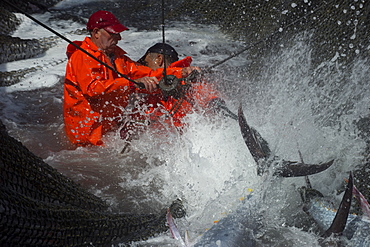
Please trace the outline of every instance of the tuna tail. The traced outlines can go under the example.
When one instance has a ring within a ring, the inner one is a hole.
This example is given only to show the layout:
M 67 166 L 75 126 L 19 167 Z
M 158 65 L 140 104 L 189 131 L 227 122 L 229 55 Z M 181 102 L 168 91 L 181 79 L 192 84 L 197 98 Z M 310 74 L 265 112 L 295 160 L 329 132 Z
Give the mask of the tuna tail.
M 274 174 L 274 175 L 284 177 L 294 177 L 305 176 L 315 174 L 323 171 L 330 167 L 333 163 L 334 159 L 327 162 L 318 164 L 308 164 L 289 161 L 282 161 L 282 166 L 278 168 L 277 169 Z
M 257 174 L 261 176 L 268 166 L 265 161 L 270 158 L 271 154 L 268 144 L 261 136 L 258 132 L 249 126 L 243 113 L 241 105 L 240 104 L 238 111 L 238 118 L 239 124 L 243 138 L 252 156 L 257 164 Z M 334 160 L 319 164 L 307 164 L 289 161 L 282 161 L 282 166 L 277 169 L 274 175 L 278 176 L 287 177 L 294 177 L 305 176 L 315 174 L 325 170 L 333 164 Z
M 351 204 L 353 187 L 353 180 L 352 173 L 351 171 L 349 178 L 347 186 L 343 197 L 338 210 L 334 219 L 331 225 L 327 231 L 323 234 L 323 237 L 328 237 L 332 235 L 332 234 L 337 235 L 341 235 L 343 232 L 345 228 Z
M 370 219 L 370 205 L 367 201 L 366 199 L 362 194 L 357 188 L 354 184 L 353 186 L 353 190 L 352 192 L 361 208 L 363 213 L 366 218 Z

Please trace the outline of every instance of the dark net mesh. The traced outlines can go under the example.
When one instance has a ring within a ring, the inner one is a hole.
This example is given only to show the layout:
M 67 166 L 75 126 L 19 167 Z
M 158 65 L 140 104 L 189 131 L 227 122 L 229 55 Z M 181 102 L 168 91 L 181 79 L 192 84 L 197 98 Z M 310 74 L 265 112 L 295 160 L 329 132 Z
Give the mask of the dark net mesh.
M 115 214 L 108 212 L 106 202 L 88 192 L 69 179 L 59 173 L 32 153 L 18 141 L 8 135 L 0 120 L 0 229 L 0 246 L 84 246 L 92 244 L 94 246 L 105 246 L 115 243 L 127 243 L 148 238 L 156 234 L 167 230 L 166 223 L 165 211 L 158 215 L 152 214 L 141 215 Z M 176 209 L 180 214 L 183 210 L 177 200 L 171 207 L 176 217 Z
M 312 57 L 315 63 L 330 60 L 338 53 L 338 61 L 348 64 L 357 56 L 369 56 L 368 52 L 370 13 L 370 2 L 365 0 L 332 0 L 324 1 L 320 0 L 300 1 L 272 0 L 268 1 L 252 0 L 227 0 L 223 1 L 213 0 L 189 0 L 183 2 L 181 13 L 187 10 L 189 14 L 198 14 L 198 21 L 216 23 L 227 33 L 238 40 L 245 40 L 249 44 L 266 39 L 265 43 L 247 51 L 256 58 L 266 56 L 265 52 L 278 49 L 280 45 L 289 43 L 293 35 L 309 30 L 312 34 L 311 39 L 313 51 Z M 281 28 L 281 32 L 276 32 Z

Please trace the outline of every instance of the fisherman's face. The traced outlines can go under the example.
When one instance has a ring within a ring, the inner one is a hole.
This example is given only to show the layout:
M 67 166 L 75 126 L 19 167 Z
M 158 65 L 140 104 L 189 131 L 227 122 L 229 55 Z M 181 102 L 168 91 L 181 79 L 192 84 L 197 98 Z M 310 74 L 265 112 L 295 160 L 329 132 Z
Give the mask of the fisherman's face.
M 95 42 L 94 42 L 104 53 L 108 55 L 114 53 L 114 51 L 116 47 L 119 40 L 121 40 L 121 35 L 118 33 L 111 33 L 107 31 L 104 29 L 95 29 L 94 28 L 93 33 L 95 40 Z
M 157 53 L 148 53 L 145 58 L 144 61 L 145 65 L 153 70 L 155 70 L 162 67 L 163 66 L 160 66 L 159 60 L 161 55 Z

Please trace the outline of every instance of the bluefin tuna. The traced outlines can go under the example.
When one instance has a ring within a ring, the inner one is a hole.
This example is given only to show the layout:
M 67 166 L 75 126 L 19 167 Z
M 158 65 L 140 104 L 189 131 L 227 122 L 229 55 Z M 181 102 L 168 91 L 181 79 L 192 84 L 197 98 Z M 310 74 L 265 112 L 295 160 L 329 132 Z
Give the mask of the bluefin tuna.
M 353 184 L 352 174 L 350 174 L 347 187 L 338 209 L 336 209 L 334 203 L 321 196 L 313 198 L 307 198 L 304 207 L 304 211 L 312 217 L 318 225 L 324 232 L 321 236 L 328 237 L 333 235 L 338 236 L 343 236 L 350 246 L 359 247 L 366 246 L 370 246 L 370 219 L 368 216 L 368 211 L 370 207 L 367 201 Z M 351 204 L 353 194 L 357 198 L 364 214 L 360 215 L 349 213 Z M 305 189 L 300 191 L 306 193 Z
M 184 241 L 181 235 L 175 224 L 170 212 L 167 213 L 167 223 L 170 229 L 173 238 L 177 240 L 178 246 L 185 247 L 234 247 L 245 246 L 252 247 L 257 245 L 257 241 L 256 236 L 262 227 L 262 223 L 258 219 L 254 213 L 246 208 L 244 204 L 241 204 L 235 212 L 230 214 L 216 223 L 202 235 L 191 242 L 187 236 Z
M 306 164 L 302 162 L 280 160 L 277 156 L 271 156 L 271 153 L 267 143 L 257 131 L 249 126 L 242 110 L 242 106 L 240 104 L 238 111 L 238 120 L 241 132 L 244 140 L 252 156 L 256 162 L 257 166 L 257 174 L 261 175 L 272 166 L 274 169 L 274 175 L 284 177 L 297 177 L 310 175 L 318 173 L 323 171 L 329 168 L 334 162 L 334 160 L 332 160 L 318 164 Z
M 212 228 L 204 233 L 200 239 L 194 246 L 197 247 L 230 247 L 245 246 L 252 247 L 257 245 L 257 238 L 256 236 L 262 227 L 262 223 L 257 219 L 259 218 L 244 209 L 240 209 L 235 212 L 222 219 L 211 227 Z
M 179 246 L 212 247 L 220 247 L 257 246 L 257 236 L 259 231 L 263 228 L 263 224 L 260 219 L 260 215 L 255 215 L 257 211 L 243 204 L 238 207 L 236 211 L 230 214 L 215 224 L 207 231 L 206 231 L 194 245 L 187 243 L 182 239 L 180 234 L 170 215 L 167 213 L 167 221 L 173 237 L 178 240 Z M 334 160 L 320 164 L 304 164 L 303 162 L 281 161 L 277 161 L 276 157 L 271 158 L 271 153 L 268 144 L 257 131 L 249 126 L 243 113 L 241 106 L 239 107 L 238 116 L 234 114 L 222 103 L 216 102 L 221 109 L 225 111 L 232 118 L 238 120 L 243 138 L 250 152 L 257 164 L 257 174 L 262 175 L 272 164 L 274 167 L 274 175 L 284 177 L 294 177 L 311 175 L 325 170 L 333 164 Z M 335 222 L 334 226 L 338 225 Z
M 328 238 L 332 241 L 338 240 L 341 235 L 351 246 L 360 247 L 370 246 L 370 220 L 367 214 L 370 208 L 369 204 L 353 184 L 353 179 L 351 173 L 343 198 L 337 210 L 335 204 L 327 199 L 318 191 L 311 189 L 300 190 L 306 195 L 302 197 L 305 203 L 304 211 L 310 215 L 317 223 L 322 230 L 322 241 L 326 241 Z M 221 247 L 258 246 L 258 235 L 263 231 L 264 226 L 260 218 L 256 213 L 257 210 L 251 208 L 243 202 L 234 213 L 230 214 L 215 224 L 198 239 L 195 244 L 182 240 L 181 236 L 172 218 L 168 223 L 174 238 L 178 240 L 179 246 L 212 247 Z M 349 214 L 353 195 L 356 196 L 365 215 Z M 167 219 L 172 216 L 167 215 Z

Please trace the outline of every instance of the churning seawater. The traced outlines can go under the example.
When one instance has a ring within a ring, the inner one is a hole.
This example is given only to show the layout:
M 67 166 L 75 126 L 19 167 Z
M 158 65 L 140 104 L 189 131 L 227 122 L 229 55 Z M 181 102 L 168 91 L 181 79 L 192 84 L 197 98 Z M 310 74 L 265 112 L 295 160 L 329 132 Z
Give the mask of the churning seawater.
M 304 185 L 304 178 L 273 178 L 269 176 L 257 177 L 256 165 L 243 140 L 237 122 L 221 115 L 209 116 L 198 112 L 186 117 L 187 126 L 182 135 L 170 129 L 161 133 L 151 130 L 132 142 L 131 151 L 125 154 L 120 154 L 124 144 L 115 132 L 106 138 L 107 144 L 105 148 L 73 148 L 64 137 L 62 109 L 66 41 L 61 41 L 40 57 L 0 65 L 3 71 L 35 66 L 43 66 L 38 72 L 15 85 L 0 89 L 0 116 L 12 135 L 52 166 L 109 202 L 114 210 L 122 212 L 157 212 L 179 197 L 183 200 L 187 210 L 187 217 L 177 221 L 181 234 L 187 230 L 193 240 L 220 219 L 237 208 L 242 199 L 252 193 L 252 197 L 246 201 L 244 206 L 254 213 L 249 216 L 261 215 L 265 228 L 261 230 L 261 245 L 272 246 L 316 246 L 318 237 L 315 233 L 304 231 L 311 228 L 301 209 L 301 203 L 297 188 Z M 335 158 L 335 164 L 328 170 L 310 177 L 313 187 L 337 200 L 341 198 L 335 192 L 343 187 L 343 180 L 361 161 L 365 145 L 364 141 L 358 138 L 353 122 L 369 111 L 369 61 L 355 61 L 352 71 L 343 71 L 337 67 L 335 58 L 316 67 L 311 66 L 309 34 L 303 34 L 296 37 L 292 45 L 265 59 L 261 69 L 263 75 L 254 81 L 245 79 L 247 60 L 243 54 L 216 68 L 212 80 L 220 89 L 229 108 L 235 112 L 241 103 L 249 124 L 258 130 L 268 142 L 273 153 L 286 160 L 300 160 L 299 151 L 306 163 L 319 163 Z M 166 29 L 166 40 L 176 48 L 181 57 L 189 55 L 193 57 L 193 65 L 202 66 L 210 65 L 229 56 L 231 52 L 242 48 L 245 44 L 228 39 L 217 27 L 177 22 Z M 134 27 L 129 30 L 123 33 L 119 44 L 134 61 L 141 57 L 149 46 L 161 41 L 161 31 L 137 31 Z M 24 21 L 14 35 L 24 38 L 45 37 L 52 34 L 23 16 Z M 63 34 L 84 26 L 69 20 L 51 20 L 51 13 L 33 15 Z M 143 243 L 138 246 L 173 246 L 177 243 L 167 233 Z M 70 40 L 82 40 L 85 35 L 67 34 Z

